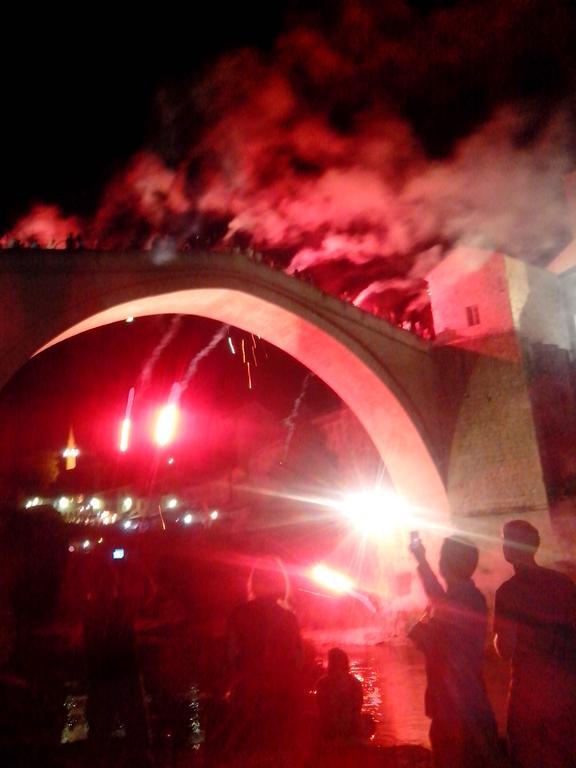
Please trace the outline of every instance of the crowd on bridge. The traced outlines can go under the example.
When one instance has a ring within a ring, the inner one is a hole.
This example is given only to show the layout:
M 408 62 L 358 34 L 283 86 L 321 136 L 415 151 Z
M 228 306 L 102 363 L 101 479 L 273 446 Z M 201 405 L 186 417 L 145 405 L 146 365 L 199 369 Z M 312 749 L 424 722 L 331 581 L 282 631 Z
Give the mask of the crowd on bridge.
M 496 591 L 493 630 L 496 650 L 512 664 L 506 736 L 501 739 L 482 675 L 488 619 L 487 601 L 472 580 L 480 558 L 477 546 L 461 536 L 450 536 L 442 543 L 439 564 L 440 581 L 429 564 L 420 537 L 414 533 L 409 544 L 429 604 L 407 636 L 426 657 L 427 686 L 424 705 L 430 721 L 430 742 L 434 768 L 567 768 L 576 765 L 576 587 L 567 575 L 539 566 L 535 558 L 540 542 L 538 530 L 525 520 L 513 520 L 503 527 L 503 555 L 515 573 Z M 204 766 L 314 768 L 391 765 L 372 743 L 375 722 L 363 712 L 363 684 L 350 670 L 347 653 L 336 646 L 329 651 L 327 670 L 313 681 L 305 676 L 304 646 L 297 618 L 289 603 L 289 580 L 279 561 L 267 557 L 250 571 L 247 600 L 231 611 L 227 624 L 220 690 L 196 698 L 196 732 Z M 0 745 L 11 766 L 47 766 L 62 727 L 57 725 L 62 702 L 54 704 L 58 666 L 49 662 L 48 639 L 62 633 L 57 622 L 47 629 L 56 584 L 61 576 L 66 537 L 61 524 L 48 515 L 37 529 L 15 517 L 3 518 L 0 603 Z M 137 615 L 158 596 L 154 581 L 131 570 L 127 562 L 102 548 L 72 580 L 79 596 L 76 627 L 67 638 L 81 653 L 87 703 L 88 735 L 86 756 L 92 766 L 115 765 L 114 731 L 122 724 L 124 757 L 136 768 L 163 764 L 151 747 L 149 701 L 143 689 Z M 32 745 L 22 734 L 22 702 L 35 702 L 34 721 L 42 725 L 43 735 L 36 729 Z M 168 663 L 157 661 L 159 678 L 169 675 L 174 653 Z M 171 718 L 173 744 L 178 745 L 178 717 Z M 190 703 L 184 716 L 190 744 Z M 202 679 L 202 668 L 195 670 L 196 679 Z M 187 657 L 185 646 L 177 655 Z
M 153 236 L 145 242 L 126 243 L 122 250 L 145 250 L 157 255 L 162 262 L 168 253 L 177 252 L 185 253 L 200 248 L 213 248 L 217 246 L 219 251 L 229 251 L 233 253 L 241 253 L 253 260 L 273 268 L 278 267 L 273 257 L 249 247 L 241 248 L 236 246 L 225 247 L 211 239 L 201 240 L 196 236 L 189 237 L 180 242 L 172 238 Z M 425 340 L 433 340 L 435 336 L 433 320 L 429 303 L 420 308 L 404 311 L 401 306 L 382 306 L 376 301 L 367 306 L 359 306 L 362 310 L 378 316 L 395 326 L 408 331 Z M 51 238 L 42 242 L 35 236 L 20 239 L 13 237 L 0 238 L 0 250 L 15 252 L 33 250 L 96 251 L 107 250 L 97 239 L 87 239 L 80 233 L 69 232 L 64 239 Z M 292 273 L 295 278 L 314 286 L 320 292 L 325 292 L 322 287 L 315 278 L 312 270 L 296 270 Z M 341 300 L 348 303 L 354 303 L 355 294 L 343 288 L 336 296 Z

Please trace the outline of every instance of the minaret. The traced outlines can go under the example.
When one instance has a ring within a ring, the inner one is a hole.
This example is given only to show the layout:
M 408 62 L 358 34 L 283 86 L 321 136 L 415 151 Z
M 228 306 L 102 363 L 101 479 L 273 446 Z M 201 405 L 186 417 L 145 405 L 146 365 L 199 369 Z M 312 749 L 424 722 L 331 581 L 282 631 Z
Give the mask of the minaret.
M 74 435 L 72 426 L 70 426 L 67 443 L 66 447 L 62 454 L 65 459 L 65 466 L 66 470 L 71 470 L 76 468 L 76 460 L 80 452 L 75 443 Z

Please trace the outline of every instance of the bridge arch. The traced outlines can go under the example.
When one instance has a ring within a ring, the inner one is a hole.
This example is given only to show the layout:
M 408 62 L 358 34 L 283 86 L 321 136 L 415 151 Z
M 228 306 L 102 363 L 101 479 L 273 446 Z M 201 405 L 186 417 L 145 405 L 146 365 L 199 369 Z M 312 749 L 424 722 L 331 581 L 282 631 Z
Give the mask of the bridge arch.
M 397 491 L 411 504 L 433 510 L 436 518 L 448 516 L 448 500 L 434 452 L 434 442 L 425 410 L 412 395 L 413 378 L 432 375 L 426 344 L 380 321 L 377 329 L 356 309 L 319 293 L 315 288 L 235 254 L 181 254 L 168 264 L 152 265 L 148 254 L 51 254 L 47 262 L 37 261 L 41 272 L 20 267 L 18 286 L 23 299 L 17 325 L 13 329 L 13 344 L 0 347 L 0 385 L 31 356 L 61 341 L 88 330 L 126 318 L 162 314 L 186 314 L 202 316 L 233 325 L 264 338 L 299 361 L 330 386 L 355 414 L 376 446 Z M 72 259 L 74 266 L 63 280 L 62 266 Z

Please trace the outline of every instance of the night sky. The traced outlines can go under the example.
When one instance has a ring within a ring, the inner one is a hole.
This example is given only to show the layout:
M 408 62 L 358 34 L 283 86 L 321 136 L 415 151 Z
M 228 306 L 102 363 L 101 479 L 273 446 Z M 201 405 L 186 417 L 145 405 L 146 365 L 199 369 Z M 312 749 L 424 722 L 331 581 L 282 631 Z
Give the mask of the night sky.
M 0 230 L 6 230 L 36 202 L 59 205 L 65 214 L 92 215 L 102 204 L 106 187 L 140 149 L 151 150 L 173 169 L 185 160 L 188 185 L 209 183 L 206 171 L 214 147 L 200 146 L 208 128 L 237 106 L 228 92 L 238 88 L 238 76 L 248 81 L 258 67 L 233 60 L 238 51 L 254 53 L 265 73 L 276 70 L 290 81 L 302 112 L 315 113 L 335 135 L 365 141 L 361 126 L 378 116 L 383 122 L 375 127 L 386 134 L 386 121 L 404 120 L 418 145 L 418 159 L 409 153 L 399 157 L 393 172 L 400 182 L 405 164 L 449 159 L 458 149 L 458 143 L 480 131 L 502 107 L 512 107 L 518 119 L 508 130 L 514 148 L 536 149 L 553 117 L 563 110 L 573 123 L 576 63 L 576 11 L 571 0 L 386 0 L 282 0 L 267 3 L 207 3 L 190 5 L 185 11 L 174 4 L 122 13 L 112 6 L 87 7 L 86 15 L 60 13 L 52 7 L 34 13 L 32 25 L 26 8 L 11 10 L 10 34 L 0 53 L 3 113 L 3 139 L 0 145 Z M 305 177 L 331 159 L 312 158 L 285 145 L 297 170 Z M 568 155 L 558 172 L 574 167 L 575 144 L 572 130 L 558 139 L 558 151 Z M 311 43 L 302 41 L 302 30 L 315 36 Z M 342 55 L 342 61 L 329 60 L 334 51 Z M 301 60 L 290 62 L 290 50 Z M 335 71 L 335 83 L 325 73 Z M 247 89 L 266 85 L 255 81 Z M 292 253 L 298 243 L 286 243 Z
M 34 202 L 55 203 L 68 213 L 91 214 L 97 206 L 104 186 L 137 150 L 160 139 L 157 134 L 157 99 L 162 88 L 199 78 L 212 62 L 228 50 L 246 46 L 268 50 L 282 29 L 286 15 L 296 11 L 303 3 L 283 1 L 261 4 L 190 4 L 187 9 L 165 2 L 161 8 L 139 9 L 125 15 L 117 7 L 93 6 L 85 17 L 60 13 L 52 6 L 38 12 L 31 27 L 24 11 L 13 10 L 12 36 L 0 51 L 3 112 L 3 138 L 0 149 L 3 183 L 0 192 L 0 228 L 5 229 Z

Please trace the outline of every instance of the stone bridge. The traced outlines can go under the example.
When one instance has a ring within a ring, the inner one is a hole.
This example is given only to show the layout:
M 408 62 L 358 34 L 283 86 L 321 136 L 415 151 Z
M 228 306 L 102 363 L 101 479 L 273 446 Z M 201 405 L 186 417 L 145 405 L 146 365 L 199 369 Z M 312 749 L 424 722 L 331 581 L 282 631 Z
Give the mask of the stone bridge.
M 547 504 L 535 427 L 525 372 L 522 335 L 515 313 L 512 260 L 497 254 L 483 260 L 477 270 L 505 286 L 495 287 L 498 302 L 507 301 L 499 322 L 486 329 L 482 346 L 445 318 L 449 299 L 451 308 L 470 299 L 446 285 L 442 273 L 430 282 L 435 320 L 441 332 L 437 343 L 426 342 L 309 285 L 240 254 L 196 252 L 175 254 L 160 264 L 152 252 L 107 253 L 27 250 L 0 254 L 0 387 L 29 359 L 39 351 L 83 331 L 134 316 L 174 313 L 198 315 L 228 323 L 260 336 L 290 354 L 327 383 L 353 411 L 373 441 L 398 492 L 414 505 L 431 510 L 444 525 L 455 520 L 476 520 L 495 515 L 523 513 L 541 515 Z M 483 287 L 483 298 L 490 307 L 494 302 Z

